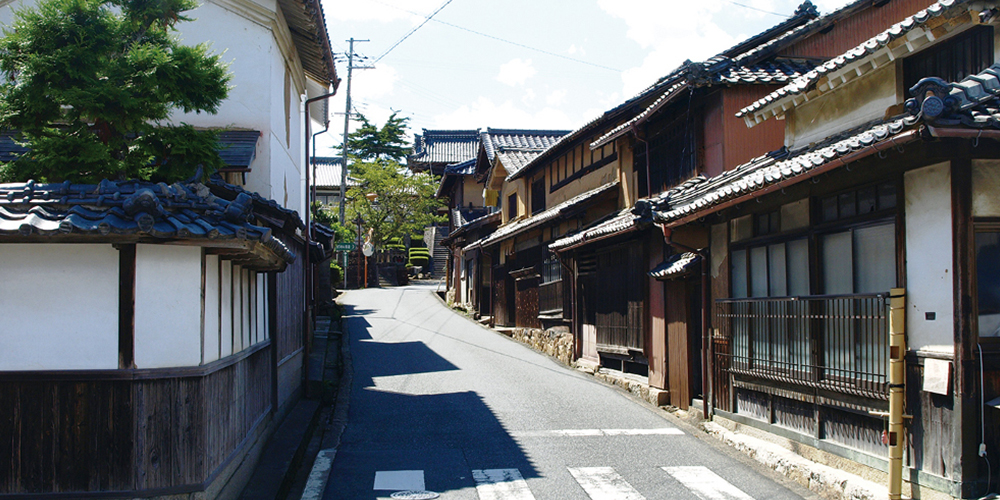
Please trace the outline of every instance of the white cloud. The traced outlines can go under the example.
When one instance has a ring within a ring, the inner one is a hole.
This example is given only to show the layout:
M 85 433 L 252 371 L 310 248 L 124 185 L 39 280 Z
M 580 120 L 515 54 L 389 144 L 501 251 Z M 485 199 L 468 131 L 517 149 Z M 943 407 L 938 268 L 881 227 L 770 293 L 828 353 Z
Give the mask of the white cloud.
M 531 59 L 523 60 L 519 58 L 515 58 L 500 66 L 500 71 L 496 78 L 500 82 L 510 86 L 522 85 L 537 73 L 537 70 L 533 67 Z
M 622 75 L 625 96 L 634 95 L 677 67 L 686 59 L 698 60 L 706 58 L 733 44 L 734 38 L 719 27 L 712 19 L 723 9 L 723 0 L 703 0 L 695 2 L 664 2 L 653 0 L 598 0 L 599 6 L 611 15 L 622 19 L 628 27 L 627 36 L 648 51 L 641 65 L 625 70 Z
M 537 97 L 536 93 L 534 89 L 528 88 L 530 89 L 526 89 L 521 99 L 522 104 L 526 106 L 532 105 L 535 101 Z
M 447 113 L 435 116 L 433 126 L 427 124 L 427 128 L 449 128 L 458 129 L 483 127 L 506 128 L 523 128 L 528 127 L 542 129 L 573 129 L 580 125 L 562 111 L 551 107 L 546 107 L 529 111 L 516 106 L 513 100 L 507 100 L 499 104 L 486 97 L 480 96 L 477 100 Z
M 393 95 L 396 83 L 399 79 L 397 70 L 393 67 L 385 63 L 381 63 L 373 69 L 359 70 L 354 70 L 352 73 L 353 80 L 352 85 L 352 99 L 361 98 L 378 98 Z M 342 82 L 343 90 L 346 94 L 346 82 Z
M 408 20 L 412 23 L 418 23 L 423 21 L 426 15 L 434 11 L 440 4 L 439 0 L 321 0 L 324 12 L 328 20 L 349 21 L 377 21 L 386 23 L 401 20 Z
M 559 89 L 552 92 L 546 96 L 546 101 L 547 105 L 552 106 L 557 106 L 565 103 L 568 93 L 567 89 Z

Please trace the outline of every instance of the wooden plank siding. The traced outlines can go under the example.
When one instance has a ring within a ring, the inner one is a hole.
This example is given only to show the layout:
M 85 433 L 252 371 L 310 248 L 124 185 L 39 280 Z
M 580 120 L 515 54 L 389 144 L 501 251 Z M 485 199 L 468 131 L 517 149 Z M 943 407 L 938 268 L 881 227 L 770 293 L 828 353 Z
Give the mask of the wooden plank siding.
M 855 47 L 889 27 L 927 7 L 932 3 L 925 0 L 902 0 L 885 3 L 868 9 L 859 15 L 853 15 L 838 21 L 830 27 L 829 31 L 806 38 L 780 52 L 781 56 L 819 58 L 826 60 L 838 56 Z
M 646 277 L 642 266 L 634 266 L 635 262 L 645 262 L 644 253 L 645 248 L 640 241 L 632 241 L 596 252 L 596 286 L 588 292 L 594 295 L 590 298 L 596 309 L 597 346 L 600 351 L 626 354 L 631 350 L 639 351 L 645 354 L 644 348 L 646 311 L 645 312 Z
M 270 334 L 275 343 L 277 408 L 282 408 L 293 398 L 302 378 L 305 323 L 303 312 L 305 308 L 305 273 L 300 263 L 304 256 L 304 246 L 301 241 L 281 234 L 275 234 L 295 255 L 295 261 L 280 273 L 272 274 L 275 282 L 274 311 L 274 330 Z
M 247 439 L 270 412 L 270 344 L 265 344 L 200 368 L 77 372 L 11 372 L 0 374 L 0 400 L 5 401 L 0 411 L 0 494 L 63 493 L 89 494 L 152 491 L 162 494 L 199 491 L 248 444 Z

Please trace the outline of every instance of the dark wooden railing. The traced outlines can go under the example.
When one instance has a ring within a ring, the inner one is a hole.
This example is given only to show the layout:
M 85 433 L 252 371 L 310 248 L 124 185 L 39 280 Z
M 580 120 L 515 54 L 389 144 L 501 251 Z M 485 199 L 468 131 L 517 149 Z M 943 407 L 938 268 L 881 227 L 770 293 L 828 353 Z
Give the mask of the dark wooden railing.
M 880 399 L 888 398 L 887 377 L 888 353 L 888 294 L 860 294 L 854 295 L 729 299 L 716 300 L 715 321 L 717 332 L 714 342 L 716 366 L 732 374 L 750 376 L 796 385 L 814 387 Z
M 538 289 L 539 303 L 539 309 L 541 314 L 554 314 L 563 311 L 563 292 L 562 279 L 550 282 L 540 284 Z

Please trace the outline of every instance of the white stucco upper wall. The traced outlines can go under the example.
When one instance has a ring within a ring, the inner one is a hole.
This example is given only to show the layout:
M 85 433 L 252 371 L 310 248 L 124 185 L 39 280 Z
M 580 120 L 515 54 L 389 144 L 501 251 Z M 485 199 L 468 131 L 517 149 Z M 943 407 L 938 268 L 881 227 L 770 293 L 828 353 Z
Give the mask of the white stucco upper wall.
M 952 208 L 950 163 L 946 162 L 906 172 L 904 176 L 905 208 L 907 308 L 906 322 L 908 349 L 951 354 L 954 349 L 954 307 L 953 296 L 954 284 L 953 261 Z M 933 313 L 933 319 L 928 318 L 927 313 Z
M 201 278 L 202 268 L 201 247 L 141 244 L 136 246 L 135 313 L 135 363 L 137 368 L 155 368 L 195 366 L 201 364 L 202 337 Z
M 865 77 L 854 80 L 842 87 L 800 105 L 786 115 L 785 145 L 792 149 L 808 145 L 840 132 L 883 117 L 887 109 L 900 101 L 897 91 L 896 66 L 891 65 L 882 68 Z
M 119 252 L 110 245 L 86 244 L 2 244 L 0 248 L 0 273 L 7 285 L 0 301 L 0 370 L 43 370 L 118 369 L 118 328 Z

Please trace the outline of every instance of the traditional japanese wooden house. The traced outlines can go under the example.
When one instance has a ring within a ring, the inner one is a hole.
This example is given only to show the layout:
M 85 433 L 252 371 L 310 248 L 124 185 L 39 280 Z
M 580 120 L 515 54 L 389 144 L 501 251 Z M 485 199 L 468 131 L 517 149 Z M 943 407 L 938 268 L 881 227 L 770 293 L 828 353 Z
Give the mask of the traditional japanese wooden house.
M 1000 377 L 995 329 L 996 261 L 1000 145 L 1000 66 L 995 66 L 997 3 L 944 0 L 885 24 L 886 29 L 738 112 L 750 126 L 784 118 L 784 147 L 719 174 L 667 193 L 653 203 L 652 218 L 670 245 L 675 235 L 700 230 L 709 235 L 709 245 L 697 257 L 709 263 L 702 297 L 712 305 L 701 332 L 708 346 L 707 405 L 714 418 L 765 431 L 817 459 L 836 464 L 846 460 L 888 480 L 891 497 L 941 494 L 962 498 L 983 497 L 998 477 L 989 460 L 999 445 L 996 401 Z M 912 7 L 909 2 L 890 2 L 881 8 Z

